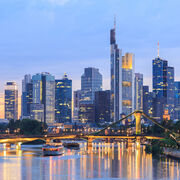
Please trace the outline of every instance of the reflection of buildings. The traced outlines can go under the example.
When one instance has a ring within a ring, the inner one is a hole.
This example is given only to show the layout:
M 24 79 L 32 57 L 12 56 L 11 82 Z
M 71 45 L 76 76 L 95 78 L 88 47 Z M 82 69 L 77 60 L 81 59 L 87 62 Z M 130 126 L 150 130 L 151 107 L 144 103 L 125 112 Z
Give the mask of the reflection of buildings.
M 18 91 L 17 86 L 15 82 L 7 82 L 5 86 L 5 119 L 11 120 L 12 119 L 17 120 L 18 118 Z

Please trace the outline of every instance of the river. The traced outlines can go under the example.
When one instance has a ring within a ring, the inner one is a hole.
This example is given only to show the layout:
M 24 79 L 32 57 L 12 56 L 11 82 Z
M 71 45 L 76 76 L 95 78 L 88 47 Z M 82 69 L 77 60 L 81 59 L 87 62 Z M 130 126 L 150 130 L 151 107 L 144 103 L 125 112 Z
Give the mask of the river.
M 41 146 L 23 145 L 21 150 L 16 150 L 15 147 L 4 151 L 3 147 L 0 148 L 0 180 L 54 180 L 58 179 L 71 180 L 91 178 L 92 179 L 153 179 L 180 179 L 180 161 L 174 160 L 169 158 L 165 158 L 155 159 L 150 154 L 146 154 L 143 147 L 137 149 L 134 147 L 125 148 L 123 143 L 117 145 L 111 144 L 94 144 L 94 147 L 87 149 L 86 145 L 82 143 L 80 150 L 72 150 L 66 149 L 64 154 L 59 156 L 52 156 L 44 157 L 42 154 Z

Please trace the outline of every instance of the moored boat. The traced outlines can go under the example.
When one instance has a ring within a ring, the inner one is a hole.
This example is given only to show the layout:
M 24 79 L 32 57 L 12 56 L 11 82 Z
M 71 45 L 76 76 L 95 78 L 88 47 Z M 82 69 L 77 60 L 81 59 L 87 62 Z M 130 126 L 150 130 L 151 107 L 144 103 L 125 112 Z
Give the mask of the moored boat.
M 64 153 L 64 149 L 62 145 L 63 144 L 58 144 L 52 143 L 54 144 L 47 144 L 42 147 L 44 157 L 45 156 L 51 156 L 60 155 Z

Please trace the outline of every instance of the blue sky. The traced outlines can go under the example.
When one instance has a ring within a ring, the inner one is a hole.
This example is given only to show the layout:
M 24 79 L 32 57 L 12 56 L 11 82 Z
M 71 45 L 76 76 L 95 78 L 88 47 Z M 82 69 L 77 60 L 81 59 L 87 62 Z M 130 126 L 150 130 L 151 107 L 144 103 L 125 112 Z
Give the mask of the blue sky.
M 114 13 L 117 17 L 117 40 L 120 48 L 125 52 L 131 52 L 135 53 L 135 72 L 139 72 L 144 74 L 145 84 L 151 84 L 152 59 L 157 56 L 157 42 L 160 41 L 160 57 L 168 60 L 170 66 L 175 66 L 176 79 L 180 81 L 180 34 L 180 23 L 179 19 L 180 15 L 180 0 L 0 0 L 0 91 L 2 94 L 4 85 L 7 80 L 16 80 L 20 86 L 23 75 L 28 73 L 32 74 L 40 72 L 49 72 L 60 79 L 66 71 L 73 80 L 73 89 L 80 89 L 80 77 L 85 67 L 97 67 L 103 75 L 104 81 L 104 90 L 109 88 L 110 65 L 109 54 L 110 50 L 109 43 L 109 31 L 113 26 Z

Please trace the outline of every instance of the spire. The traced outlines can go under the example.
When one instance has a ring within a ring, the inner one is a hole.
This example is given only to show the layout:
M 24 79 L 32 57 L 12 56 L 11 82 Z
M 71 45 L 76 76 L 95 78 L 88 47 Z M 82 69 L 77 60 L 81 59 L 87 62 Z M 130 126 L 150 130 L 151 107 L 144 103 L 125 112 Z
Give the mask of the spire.
M 114 30 L 116 30 L 116 13 L 114 16 Z
M 158 42 L 158 58 L 159 56 L 159 40 Z

